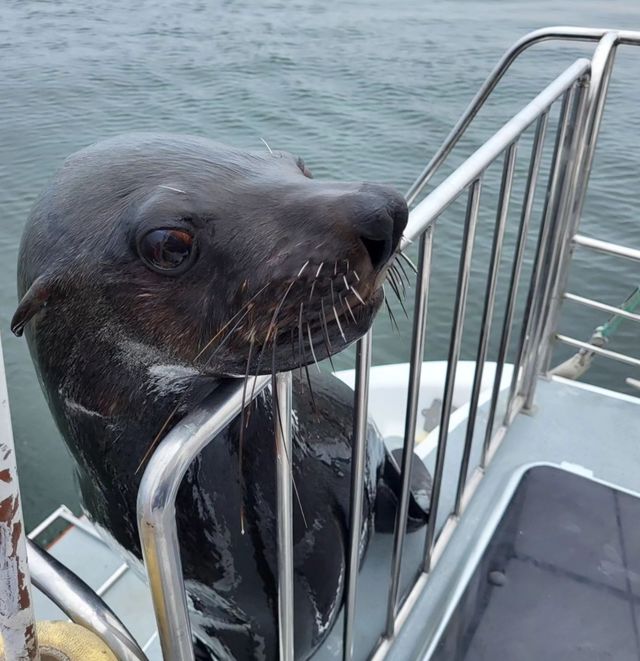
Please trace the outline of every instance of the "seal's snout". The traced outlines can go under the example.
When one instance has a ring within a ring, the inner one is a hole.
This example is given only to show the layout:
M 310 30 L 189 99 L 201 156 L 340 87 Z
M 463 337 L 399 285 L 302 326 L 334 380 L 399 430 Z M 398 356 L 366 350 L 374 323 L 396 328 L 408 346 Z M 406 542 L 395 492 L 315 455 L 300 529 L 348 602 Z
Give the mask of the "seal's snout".
M 408 210 L 405 200 L 393 189 L 386 187 L 368 184 L 363 189 L 363 204 L 358 210 L 355 221 L 360 240 L 368 253 L 373 269 L 377 270 L 384 267 L 398 246 L 403 231 L 406 226 L 408 217 Z

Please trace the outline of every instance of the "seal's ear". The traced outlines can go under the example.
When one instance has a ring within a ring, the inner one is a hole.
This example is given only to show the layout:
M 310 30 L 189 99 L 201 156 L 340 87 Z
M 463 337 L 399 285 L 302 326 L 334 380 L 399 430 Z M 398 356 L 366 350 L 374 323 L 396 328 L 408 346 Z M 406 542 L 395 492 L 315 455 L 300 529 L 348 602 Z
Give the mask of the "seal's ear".
M 47 305 L 51 294 L 51 289 L 48 281 L 43 276 L 39 276 L 32 284 L 21 300 L 11 322 L 11 330 L 17 336 L 21 336 L 25 326 L 30 319 Z

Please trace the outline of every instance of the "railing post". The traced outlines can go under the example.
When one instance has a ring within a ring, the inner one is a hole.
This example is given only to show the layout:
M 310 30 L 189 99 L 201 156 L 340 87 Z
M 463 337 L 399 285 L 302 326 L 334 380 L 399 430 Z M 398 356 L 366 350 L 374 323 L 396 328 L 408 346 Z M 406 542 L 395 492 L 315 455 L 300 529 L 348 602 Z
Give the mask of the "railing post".
M 559 250 L 558 237 L 562 235 L 563 221 L 566 217 L 566 211 L 572 176 L 576 166 L 576 151 L 578 147 L 578 135 L 582 125 L 587 83 L 584 78 L 576 83 L 569 93 L 563 104 L 552 164 L 539 238 L 523 324 L 523 335 L 521 339 L 521 350 L 523 358 L 523 372 L 521 392 L 525 409 L 531 409 L 539 368 L 539 358 L 545 324 L 547 319 L 549 300 L 557 269 Z
M 293 573 L 293 531 L 292 508 L 292 447 L 291 424 L 292 388 L 292 376 L 291 372 L 277 374 L 274 378 L 274 394 L 276 451 L 277 497 L 277 552 L 278 574 L 278 611 L 279 657 L 280 661 L 294 661 L 294 596 Z
M 593 55 L 591 79 L 587 94 L 584 116 L 575 156 L 576 164 L 570 186 L 570 195 L 567 205 L 565 222 L 563 226 L 563 232 L 558 238 L 559 250 L 556 275 L 552 284 L 547 322 L 543 330 L 541 352 L 539 363 L 539 372 L 546 373 L 552 356 L 553 338 L 557 326 L 564 290 L 566 286 L 573 248 L 572 239 L 578 228 L 580 221 L 601 123 L 618 42 L 618 34 L 608 32 L 600 41 Z
M 434 224 L 431 224 L 420 237 L 418 270 L 414 303 L 412 339 L 402 460 L 401 472 L 402 480 L 400 504 L 396 512 L 394 528 L 394 539 L 391 566 L 391 579 L 387 605 L 386 636 L 390 637 L 393 633 L 397 608 L 403 549 L 406 535 L 411 474 L 414 452 L 422 365 L 426 331 Z
M 31 583 L 27 560 L 26 535 L 24 527 L 13 436 L 11 423 L 2 349 L 0 344 L 0 561 L 0 632 L 4 641 L 4 650 L 5 658 L 12 661 L 38 660 L 39 656 L 31 594 Z
M 463 239 L 456 288 L 456 297 L 453 314 L 451 335 L 447 359 L 447 366 L 441 412 L 429 516 L 423 558 L 422 571 L 430 572 L 435 540 L 439 503 L 443 479 L 450 418 L 456 374 L 460 355 L 472 257 L 480 201 L 481 179 L 477 178 L 470 186 L 463 233 Z
M 362 513 L 364 493 L 364 480 L 368 418 L 369 379 L 370 373 L 372 345 L 372 331 L 368 331 L 358 342 L 357 346 L 354 414 L 350 501 L 350 518 L 346 583 L 346 595 L 343 644 L 343 661 L 350 661 L 353 655 L 358 571 L 360 559 L 360 547 L 362 524 Z

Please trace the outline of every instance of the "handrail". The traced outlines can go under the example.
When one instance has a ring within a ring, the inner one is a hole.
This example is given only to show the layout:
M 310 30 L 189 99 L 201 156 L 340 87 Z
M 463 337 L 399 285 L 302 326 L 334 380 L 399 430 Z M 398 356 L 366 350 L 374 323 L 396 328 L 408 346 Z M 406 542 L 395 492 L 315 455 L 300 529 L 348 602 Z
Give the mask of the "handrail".
M 28 544 L 28 560 L 31 571 L 33 584 L 54 603 L 75 623 L 83 626 L 97 635 L 117 657 L 119 661 L 147 661 L 147 658 L 131 634 L 117 616 L 92 588 L 64 565 L 29 539 Z
M 575 235 L 572 242 L 576 245 L 604 253 L 626 258 L 640 262 L 640 250 L 627 247 L 580 235 Z
M 570 66 L 468 158 L 448 177 L 411 211 L 401 248 L 403 250 L 424 231 L 459 195 L 469 185 L 524 131 L 582 76 L 590 71 L 590 60 L 581 57 Z
M 137 502 L 139 533 L 157 621 L 159 637 L 164 658 L 174 661 L 194 661 L 192 634 L 188 614 L 177 532 L 175 501 L 182 480 L 192 462 L 213 438 L 240 413 L 244 402 L 244 394 L 247 390 L 257 396 L 270 382 L 270 376 L 249 377 L 246 383 L 242 380 L 234 380 L 222 385 L 170 431 L 157 447 L 146 468 L 139 488 Z
M 507 50 L 486 79 L 440 147 L 411 186 L 406 194 L 407 204 L 412 205 L 422 190 L 445 161 L 479 111 L 517 57 L 530 47 L 541 42 L 553 40 L 584 41 L 597 42 L 608 33 L 616 32 L 619 44 L 640 44 L 640 31 L 615 30 L 607 29 L 580 28 L 565 26 L 554 26 L 533 31 L 521 38 Z

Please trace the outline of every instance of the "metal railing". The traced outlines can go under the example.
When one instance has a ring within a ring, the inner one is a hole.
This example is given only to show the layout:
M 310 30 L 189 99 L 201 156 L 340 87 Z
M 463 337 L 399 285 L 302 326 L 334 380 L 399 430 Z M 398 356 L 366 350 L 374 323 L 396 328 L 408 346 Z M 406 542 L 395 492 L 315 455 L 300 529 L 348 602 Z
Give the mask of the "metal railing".
M 386 624 L 373 658 L 383 658 L 426 581 L 478 480 L 516 413 L 532 404 L 538 374 L 546 368 L 553 339 L 580 347 L 583 343 L 555 333 L 556 326 L 574 244 L 638 259 L 640 252 L 576 236 L 617 45 L 640 44 L 640 32 L 574 28 L 551 28 L 531 33 L 515 44 L 502 58 L 441 147 L 406 195 L 411 205 L 442 164 L 514 60 L 529 47 L 546 39 L 599 42 L 591 59 L 577 59 L 412 210 L 401 248 L 416 240 L 419 244 L 402 466 L 402 491 L 395 524 Z M 143 550 L 153 596 L 163 654 L 173 660 L 193 660 L 193 650 L 176 533 L 175 498 L 179 484 L 193 458 L 241 411 L 243 384 L 239 381 L 216 393 L 168 434 L 147 466 L 138 497 L 139 523 Z M 409 593 L 399 594 L 409 500 L 409 484 L 418 411 L 418 397 L 425 340 L 434 232 L 439 216 L 466 191 L 468 196 L 437 445 L 430 514 L 421 565 Z M 453 508 L 438 531 L 437 526 L 454 386 L 460 353 L 483 175 L 504 154 L 500 193 L 489 263 L 466 433 Z M 535 128 L 498 349 L 498 357 L 479 467 L 469 477 L 471 449 L 474 437 L 482 378 L 496 298 L 496 285 L 514 178 L 518 139 L 531 127 Z M 291 387 L 289 375 L 278 375 L 272 388 L 277 414 L 275 418 L 284 421 L 277 433 L 278 489 L 279 627 L 280 659 L 293 660 L 292 515 L 290 474 L 283 459 L 290 437 Z M 342 658 L 353 658 L 358 562 L 372 333 L 368 333 L 357 345 L 351 506 Z M 550 109 L 557 102 L 561 104 L 525 310 L 519 328 L 513 328 L 516 295 L 521 284 L 525 247 L 529 234 L 544 145 L 548 137 Z M 517 351 L 505 415 L 496 429 L 497 410 L 503 372 L 512 335 L 518 331 Z M 249 388 L 257 393 L 267 386 L 270 377 L 256 377 Z M 615 359 L 617 354 L 600 349 L 599 353 Z M 639 360 L 627 358 L 635 366 Z

